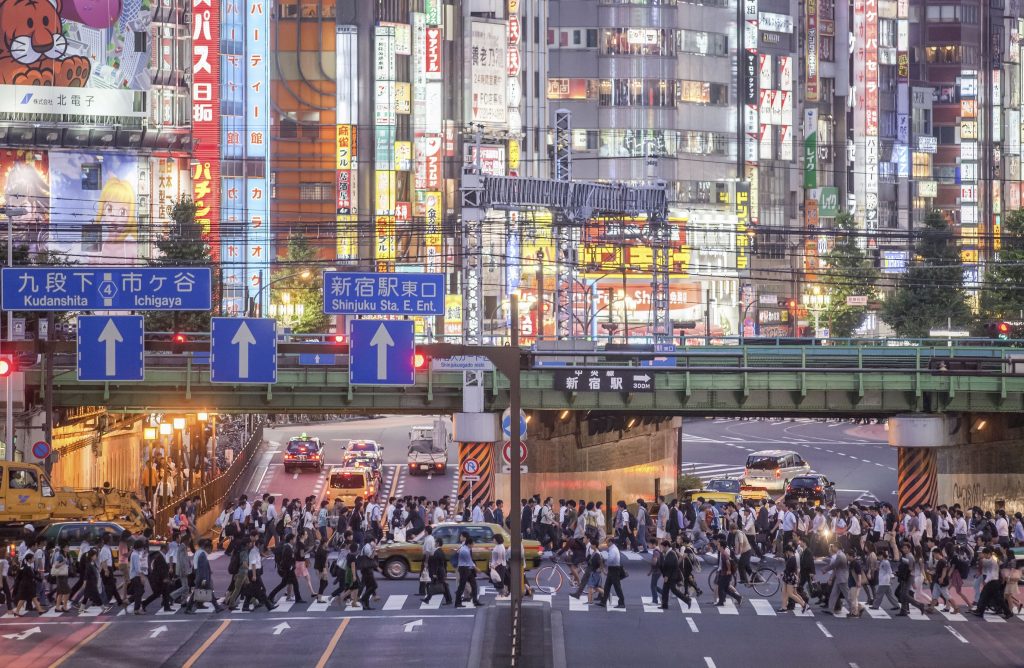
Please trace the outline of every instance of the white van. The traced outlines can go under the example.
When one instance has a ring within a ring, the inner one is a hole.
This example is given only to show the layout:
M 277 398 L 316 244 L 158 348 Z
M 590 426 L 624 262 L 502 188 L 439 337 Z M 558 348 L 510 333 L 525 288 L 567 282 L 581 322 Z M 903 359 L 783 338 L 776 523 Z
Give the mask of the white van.
M 811 471 L 809 464 L 797 452 L 786 450 L 765 450 L 752 453 L 747 457 L 744 473 L 744 481 L 746 485 L 762 487 L 772 490 L 784 490 L 790 480 L 796 477 L 808 475 Z

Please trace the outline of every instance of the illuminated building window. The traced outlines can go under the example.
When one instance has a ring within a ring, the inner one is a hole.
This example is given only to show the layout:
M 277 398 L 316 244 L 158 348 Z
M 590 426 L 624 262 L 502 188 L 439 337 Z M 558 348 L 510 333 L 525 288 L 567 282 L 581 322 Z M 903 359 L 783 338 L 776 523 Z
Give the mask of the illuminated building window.
M 597 97 L 598 80 L 590 79 L 568 78 L 548 78 L 547 83 L 547 99 L 558 100 L 589 100 Z
M 674 91 L 676 84 L 675 80 L 633 79 L 605 79 L 600 82 L 599 104 L 603 106 L 626 107 L 674 107 L 676 95 Z
M 678 30 L 677 35 L 678 49 L 679 53 L 689 53 L 714 56 L 728 56 L 728 36 L 723 34 L 688 30 Z
M 931 178 L 932 174 L 932 155 L 927 153 L 922 153 L 914 151 L 912 155 L 912 176 L 916 178 Z
M 724 106 L 729 104 L 727 85 L 698 81 L 683 80 L 678 82 L 678 93 L 679 101 L 683 103 L 703 104 L 719 106 Z
M 676 51 L 676 42 L 675 31 L 655 28 L 615 28 L 602 30 L 602 44 L 603 52 L 607 55 L 675 56 Z

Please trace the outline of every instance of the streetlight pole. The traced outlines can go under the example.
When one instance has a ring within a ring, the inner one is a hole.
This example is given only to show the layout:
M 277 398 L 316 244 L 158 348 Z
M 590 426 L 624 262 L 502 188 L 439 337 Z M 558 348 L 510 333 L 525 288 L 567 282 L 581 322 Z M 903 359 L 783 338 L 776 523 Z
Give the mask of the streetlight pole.
M 6 461 L 14 461 L 14 455 L 13 396 L 14 387 L 13 382 L 13 372 L 6 376 L 6 402 L 5 425 L 5 437 L 7 441 L 5 452 Z M 27 211 L 24 207 L 12 206 L 1 206 L 0 213 L 7 217 L 7 260 L 6 267 L 13 268 L 13 217 L 24 215 Z M 13 341 L 13 310 L 7 310 L 7 341 Z

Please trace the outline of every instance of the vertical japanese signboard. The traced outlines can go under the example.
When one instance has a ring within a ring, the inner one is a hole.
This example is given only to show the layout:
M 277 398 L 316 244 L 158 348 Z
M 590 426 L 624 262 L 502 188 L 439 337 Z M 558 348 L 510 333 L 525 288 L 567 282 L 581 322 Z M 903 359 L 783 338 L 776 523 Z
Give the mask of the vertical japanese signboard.
M 267 169 L 270 158 L 270 100 L 269 51 L 270 29 L 269 12 L 271 4 L 264 0 L 246 0 L 246 106 L 246 210 L 247 240 L 246 257 L 247 281 L 262 302 L 260 312 L 268 312 L 270 290 L 260 290 L 263 282 L 270 280 L 270 265 L 273 255 L 270 221 L 270 199 Z
M 817 7 L 817 0 L 805 0 L 805 27 L 805 52 L 804 56 L 805 70 L 805 98 L 807 102 L 818 102 L 820 98 L 819 69 L 819 41 Z
M 244 315 L 250 290 L 247 281 L 246 211 L 247 191 L 245 175 L 234 171 L 221 177 L 220 184 L 221 198 L 220 219 L 223 224 L 220 233 L 222 295 L 222 307 L 225 314 L 231 316 Z M 244 50 L 232 48 L 221 52 L 219 77 L 220 105 L 221 160 L 241 164 L 245 160 L 248 141 L 245 109 L 247 92 L 246 77 L 248 65 Z M 220 5 L 220 31 L 224 43 L 239 45 L 244 43 L 248 5 L 244 2 L 223 0 Z
M 960 126 L 959 130 L 960 144 L 960 230 L 961 258 L 964 264 L 965 278 L 965 287 L 976 288 L 977 284 L 975 273 L 979 261 L 978 248 L 980 219 L 979 214 L 979 137 L 978 90 L 979 78 L 977 70 L 961 70 L 959 83 L 960 113 Z
M 749 219 L 751 224 L 756 224 L 759 217 L 759 163 L 762 141 L 762 130 L 759 117 L 758 56 L 759 21 L 757 0 L 743 0 L 744 14 L 743 39 L 743 59 L 742 63 L 744 88 L 744 129 L 745 133 L 744 150 L 745 167 L 743 179 L 749 183 Z
M 359 259 L 359 246 L 355 212 L 357 195 L 356 144 L 356 131 L 358 120 L 359 91 L 358 86 L 358 33 L 355 25 L 338 25 L 336 31 L 336 68 L 337 72 L 336 91 L 336 208 L 337 239 L 336 256 L 339 261 L 355 261 Z
M 374 28 L 374 76 L 375 86 L 374 147 L 375 251 L 379 271 L 388 271 L 395 259 L 395 224 L 396 176 L 394 168 L 394 147 L 397 123 L 396 96 L 396 27 L 379 25 Z
M 507 51 L 507 28 L 505 24 L 475 19 L 469 22 L 470 38 L 465 46 L 469 51 L 468 58 L 471 93 L 467 98 L 471 122 L 494 126 L 505 130 L 507 122 L 507 86 L 506 81 L 508 60 Z
M 855 132 L 860 137 L 855 142 L 856 159 L 855 164 L 860 167 L 855 170 L 856 220 L 859 227 L 869 230 L 877 229 L 879 215 L 878 190 L 879 139 L 878 134 L 878 21 L 877 0 L 854 0 L 854 33 L 855 45 L 853 59 L 854 82 L 857 88 L 856 105 L 854 109 Z M 875 235 L 867 234 L 864 239 L 865 245 L 873 246 L 877 244 Z
M 217 0 L 192 0 L 192 134 L 194 142 L 192 174 L 193 198 L 197 207 L 196 217 L 211 245 L 211 254 L 216 262 L 220 256 L 219 233 L 220 198 L 220 115 L 219 84 L 220 62 L 220 8 Z

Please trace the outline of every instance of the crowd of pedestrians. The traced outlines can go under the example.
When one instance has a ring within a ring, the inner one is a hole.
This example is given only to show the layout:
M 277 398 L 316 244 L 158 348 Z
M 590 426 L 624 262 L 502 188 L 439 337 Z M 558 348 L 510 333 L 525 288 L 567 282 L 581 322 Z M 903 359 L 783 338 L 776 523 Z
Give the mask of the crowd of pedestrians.
M 1022 514 L 942 505 L 895 509 L 887 504 L 851 504 L 843 508 L 768 500 L 743 504 L 669 500 L 618 502 L 608 513 L 603 503 L 534 497 L 520 501 L 522 536 L 536 540 L 570 568 L 574 589 L 570 595 L 596 605 L 625 607 L 623 549 L 648 556 L 651 601 L 665 609 L 673 595 L 688 606 L 702 592 L 697 576 L 704 567 L 718 568 L 712 591 L 715 606 L 744 600 L 736 587 L 754 581 L 753 559 L 777 564 L 781 580 L 779 611 L 805 610 L 816 600 L 827 615 L 845 608 L 850 618 L 887 603 L 902 616 L 911 610 L 984 613 L 989 610 L 1008 617 L 1023 608 L 1015 547 L 1024 545 Z M 382 503 L 357 499 L 351 508 L 339 500 L 281 499 L 265 495 L 251 502 L 245 495 L 226 505 L 217 520 L 214 540 L 196 536 L 195 507 L 186 502 L 168 519 L 167 540 L 153 540 L 153 530 L 103 537 L 99 544 L 49 544 L 29 527 L 17 546 L 0 554 L 0 595 L 13 614 L 44 613 L 50 606 L 62 612 L 96 606 L 144 615 L 155 601 L 166 611 L 177 602 L 187 614 L 210 606 L 213 610 L 275 608 L 281 597 L 299 603 L 308 601 L 372 610 L 377 600 L 378 545 L 418 539 L 424 565 L 418 576 L 418 592 L 425 603 L 440 595 L 446 605 L 482 604 L 477 579 L 482 573 L 503 597 L 511 590 L 505 537 L 498 535 L 483 570 L 474 557 L 471 531 L 459 532 L 457 549 L 448 551 L 432 529 L 447 521 L 511 525 L 502 501 L 466 505 L 459 499 L 391 498 Z M 218 597 L 209 562 L 216 547 L 228 561 L 224 595 Z M 279 582 L 269 591 L 263 580 L 265 569 L 273 568 Z M 450 569 L 459 575 L 454 596 L 446 579 Z

